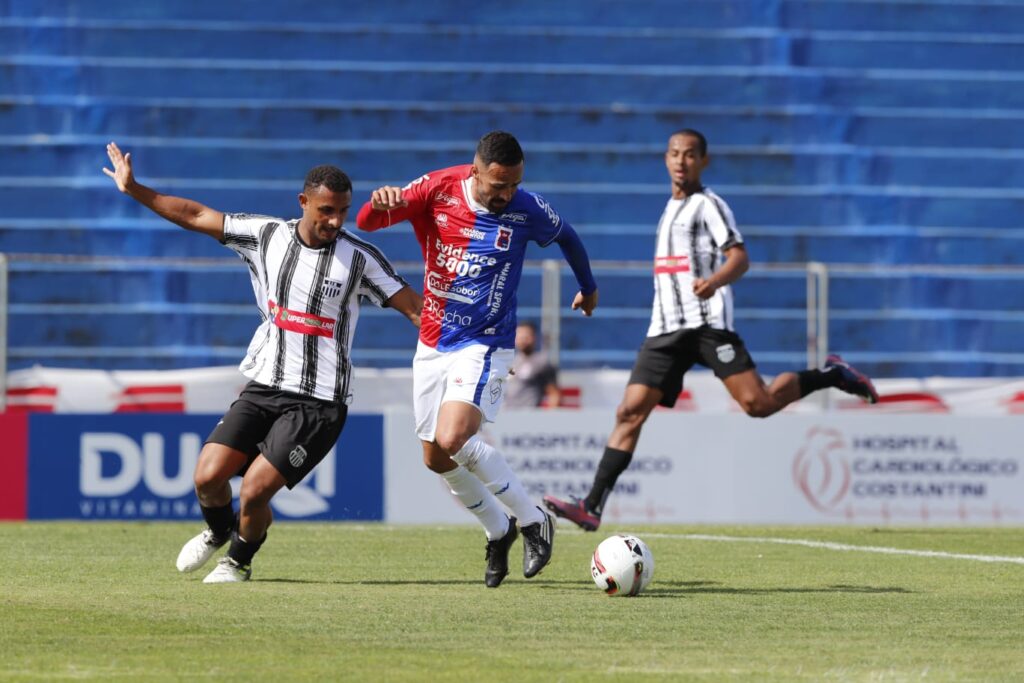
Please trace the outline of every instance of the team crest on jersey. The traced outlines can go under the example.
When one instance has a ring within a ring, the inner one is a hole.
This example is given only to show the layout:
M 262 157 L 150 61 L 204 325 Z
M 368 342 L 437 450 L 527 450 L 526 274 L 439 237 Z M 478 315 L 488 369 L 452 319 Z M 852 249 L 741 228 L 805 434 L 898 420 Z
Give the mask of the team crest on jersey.
M 290 452 L 288 458 L 291 465 L 296 468 L 300 467 L 305 461 L 307 457 L 307 452 L 302 445 L 298 445 Z
M 321 289 L 322 295 L 326 298 L 331 298 L 339 296 L 342 292 L 343 282 L 331 279 L 324 279 Z
M 499 226 L 494 245 L 498 249 L 504 251 L 508 251 L 511 245 L 511 241 L 513 234 L 513 229 L 505 226 Z
M 720 362 L 725 363 L 730 363 L 735 359 L 736 353 L 732 344 L 724 344 L 716 348 L 716 354 Z

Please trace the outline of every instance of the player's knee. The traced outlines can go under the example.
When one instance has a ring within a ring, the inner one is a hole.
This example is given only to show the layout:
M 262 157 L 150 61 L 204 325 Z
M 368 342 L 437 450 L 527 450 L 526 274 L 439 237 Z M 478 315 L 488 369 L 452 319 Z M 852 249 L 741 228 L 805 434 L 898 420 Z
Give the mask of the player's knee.
M 460 450 L 470 437 L 456 430 L 449 431 L 438 431 L 435 437 L 435 441 L 440 448 L 449 456 L 453 455 Z
M 239 496 L 241 508 L 243 513 L 249 508 L 256 507 L 264 507 L 269 505 L 270 500 L 276 492 L 276 489 L 265 482 L 246 477 L 243 480 Z
M 229 481 L 229 477 L 225 476 L 219 469 L 212 467 L 204 467 L 200 466 L 195 470 L 194 477 L 194 484 L 196 492 L 200 495 L 200 497 L 213 495 L 220 491 L 225 484 Z
M 755 395 L 743 397 L 738 401 L 741 407 L 748 416 L 756 418 L 764 418 L 770 416 L 776 412 L 774 405 L 765 397 Z
M 618 407 L 616 413 L 616 420 L 618 424 L 631 430 L 639 430 L 645 421 L 649 413 L 634 405 L 622 403 Z

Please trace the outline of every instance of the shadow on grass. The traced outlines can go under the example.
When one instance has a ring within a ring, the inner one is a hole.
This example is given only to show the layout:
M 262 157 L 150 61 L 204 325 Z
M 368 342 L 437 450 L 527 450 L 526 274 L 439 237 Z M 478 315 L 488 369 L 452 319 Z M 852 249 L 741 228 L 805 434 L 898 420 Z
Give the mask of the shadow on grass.
M 647 597 L 678 597 L 687 595 L 706 594 L 741 595 L 807 594 L 834 593 L 884 594 L 909 594 L 914 592 L 898 586 L 873 586 L 841 584 L 813 587 L 735 588 L 721 585 L 717 582 L 659 582 L 643 593 Z

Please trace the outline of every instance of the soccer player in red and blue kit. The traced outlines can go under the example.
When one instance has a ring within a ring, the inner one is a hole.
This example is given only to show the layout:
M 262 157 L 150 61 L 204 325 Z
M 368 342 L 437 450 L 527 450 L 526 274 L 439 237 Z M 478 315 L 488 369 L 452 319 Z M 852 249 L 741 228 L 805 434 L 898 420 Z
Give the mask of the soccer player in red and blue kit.
M 503 397 L 503 387 L 513 361 L 516 320 L 516 295 L 528 241 L 546 247 L 555 242 L 560 247 L 580 286 L 571 307 L 590 317 L 599 299 L 585 248 L 576 233 L 540 195 L 521 189 L 525 158 L 517 140 L 509 133 L 494 130 L 479 141 L 473 163 L 430 172 L 402 188 L 387 186 L 376 189 L 357 215 L 357 226 L 372 232 L 408 219 L 421 246 L 425 262 L 424 299 L 420 336 L 414 363 L 414 402 L 417 436 L 422 440 L 425 465 L 444 478 L 453 494 L 477 517 L 487 533 L 485 584 L 496 588 L 508 573 L 508 553 L 521 529 L 524 541 L 524 577 L 534 577 L 551 559 L 555 521 L 532 500 L 500 452 L 476 435 L 484 421 L 494 421 Z

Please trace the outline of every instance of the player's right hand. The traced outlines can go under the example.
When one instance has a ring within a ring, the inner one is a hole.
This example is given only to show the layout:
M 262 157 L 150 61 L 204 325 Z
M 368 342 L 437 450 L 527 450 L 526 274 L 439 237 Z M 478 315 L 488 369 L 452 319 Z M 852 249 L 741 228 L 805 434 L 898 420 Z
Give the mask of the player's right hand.
M 402 198 L 402 189 L 396 186 L 383 186 L 373 191 L 371 198 L 371 207 L 375 210 L 381 211 L 386 210 L 391 210 L 402 207 L 408 206 L 408 202 Z
M 127 194 L 130 186 L 134 184 L 134 180 L 132 167 L 131 154 L 123 154 L 115 142 L 110 142 L 107 146 L 107 154 L 114 168 L 113 172 L 105 167 L 102 169 L 105 174 L 114 179 L 117 186 L 120 191 Z

